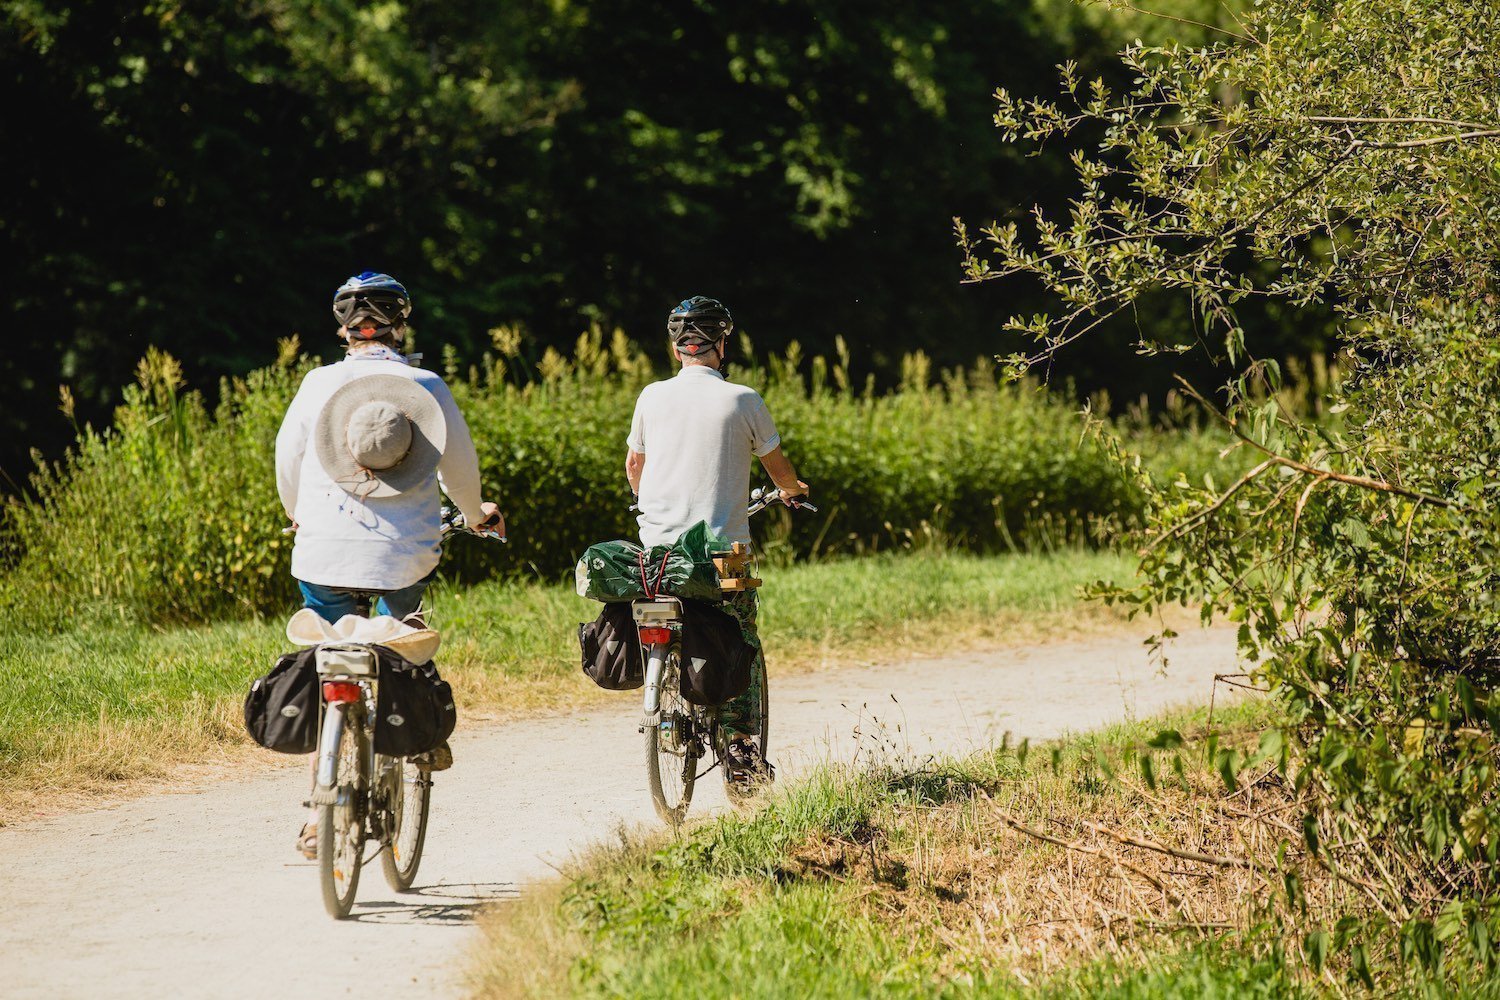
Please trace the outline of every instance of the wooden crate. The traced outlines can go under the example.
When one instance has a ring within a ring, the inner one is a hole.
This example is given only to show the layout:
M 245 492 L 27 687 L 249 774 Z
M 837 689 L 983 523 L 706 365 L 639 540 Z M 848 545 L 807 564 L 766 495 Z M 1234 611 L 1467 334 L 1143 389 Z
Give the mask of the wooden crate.
M 762 580 L 749 575 L 750 552 L 747 544 L 739 542 L 733 542 L 730 552 L 714 554 L 714 563 L 719 576 L 721 590 L 728 592 L 738 592 L 757 588 L 762 585 Z

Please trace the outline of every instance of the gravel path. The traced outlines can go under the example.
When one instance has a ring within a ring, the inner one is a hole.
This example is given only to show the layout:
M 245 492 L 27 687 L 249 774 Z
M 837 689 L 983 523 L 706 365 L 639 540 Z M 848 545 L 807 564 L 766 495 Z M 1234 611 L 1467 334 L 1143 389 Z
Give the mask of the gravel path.
M 271 762 L 260 775 L 0 829 L 0 993 L 7 997 L 455 997 L 476 907 L 513 897 L 574 851 L 628 824 L 655 822 L 645 785 L 637 692 L 608 709 L 464 729 L 453 740 L 457 766 L 438 777 L 426 853 L 412 895 L 390 892 L 376 863 L 364 870 L 353 920 L 334 922 L 322 910 L 314 867 L 291 851 L 306 782 L 305 766 Z M 784 781 L 827 759 L 848 760 L 861 748 L 893 747 L 901 753 L 960 752 L 995 742 L 1003 732 L 1040 739 L 1209 699 L 1215 673 L 1235 669 L 1232 632 L 1210 631 L 1177 639 L 1165 677 L 1151 664 L 1138 640 L 1115 638 L 823 672 L 772 682 L 772 756 Z M 724 808 L 717 776 L 701 783 L 694 814 Z

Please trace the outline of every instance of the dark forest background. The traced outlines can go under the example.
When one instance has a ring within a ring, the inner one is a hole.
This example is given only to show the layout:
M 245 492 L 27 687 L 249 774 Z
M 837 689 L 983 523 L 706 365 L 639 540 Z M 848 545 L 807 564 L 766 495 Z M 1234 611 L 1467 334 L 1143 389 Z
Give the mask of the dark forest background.
M 903 352 L 919 348 L 944 365 L 1015 349 L 1000 327 L 1009 315 L 1043 308 L 1043 298 L 1020 282 L 962 286 L 951 221 L 1025 220 L 1033 204 L 1055 207 L 1072 186 L 1066 147 L 1028 157 L 997 140 L 991 119 L 993 90 L 1053 93 L 1058 63 L 1075 59 L 1086 74 L 1119 72 L 1110 56 L 1132 37 L 1199 42 L 1195 25 L 1052 0 L 954 0 L 940 4 L 830 0 L 739 3 L 675 0 L 468 2 L 100 2 L 81 4 L 6 2 L 0 60 L 7 106 L 0 171 L 0 234 L 8 272 L 0 418 L 0 492 L 23 486 L 34 452 L 57 456 L 75 432 L 58 405 L 60 385 L 71 387 L 78 422 L 104 423 L 148 344 L 179 357 L 192 384 L 212 392 L 219 379 L 269 364 L 279 339 L 296 333 L 314 353 L 333 354 L 332 290 L 351 272 L 384 269 L 409 284 L 419 349 L 477 358 L 497 325 L 520 325 L 528 355 L 569 344 L 592 322 L 652 343 L 671 304 L 692 293 L 725 300 L 758 351 L 780 350 L 793 340 L 822 353 L 841 335 L 853 349 L 852 369 L 887 381 Z M 1165 300 L 1069 358 L 1050 375 L 1081 393 L 1105 388 L 1117 399 L 1160 395 L 1179 362 L 1123 365 L 1142 327 L 1167 340 L 1195 337 L 1187 304 Z M 1317 348 L 1320 331 L 1251 315 L 1264 351 L 1296 354 Z M 1211 23 L 1233 15 L 1211 0 L 1161 0 L 1153 9 Z

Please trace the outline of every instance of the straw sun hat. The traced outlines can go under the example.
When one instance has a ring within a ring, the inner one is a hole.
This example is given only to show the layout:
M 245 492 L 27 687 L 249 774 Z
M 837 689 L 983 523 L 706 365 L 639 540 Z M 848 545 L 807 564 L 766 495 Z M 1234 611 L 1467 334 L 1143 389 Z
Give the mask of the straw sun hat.
M 441 408 L 434 396 L 412 379 L 394 375 L 378 374 L 359 377 L 338 388 L 323 406 L 312 433 L 318 459 L 330 476 L 342 489 L 361 498 L 395 496 L 422 483 L 436 469 L 446 443 L 446 427 Z

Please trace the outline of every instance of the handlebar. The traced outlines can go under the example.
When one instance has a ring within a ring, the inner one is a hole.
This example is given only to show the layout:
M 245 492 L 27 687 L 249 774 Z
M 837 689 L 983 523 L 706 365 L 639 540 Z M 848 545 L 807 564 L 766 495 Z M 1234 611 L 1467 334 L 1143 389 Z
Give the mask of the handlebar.
M 747 510 L 747 516 L 751 516 L 771 505 L 779 503 L 793 510 L 799 510 L 817 513 L 819 508 L 799 496 L 782 499 L 779 488 L 773 484 L 752 489 L 750 496 L 750 503 Z M 629 507 L 629 512 L 639 512 L 640 508 L 637 496 Z
M 778 487 L 773 484 L 756 488 L 751 491 L 751 502 L 748 509 L 748 514 L 752 515 L 769 506 L 779 503 L 793 510 L 802 510 L 814 513 L 818 511 L 817 507 L 799 495 L 783 498 Z
M 487 539 L 497 540 L 503 543 L 508 541 L 506 536 L 491 529 L 469 527 L 463 514 L 455 508 L 444 506 L 441 510 L 442 535 L 446 537 L 453 533 L 464 533 Z
M 487 539 L 497 540 L 503 543 L 508 541 L 506 536 L 495 531 L 487 529 L 474 529 L 469 527 L 462 513 L 456 509 L 445 505 L 440 510 L 441 536 L 445 538 L 454 533 L 464 533 Z M 287 525 L 281 529 L 281 534 L 287 536 L 296 534 L 298 528 L 294 525 Z

